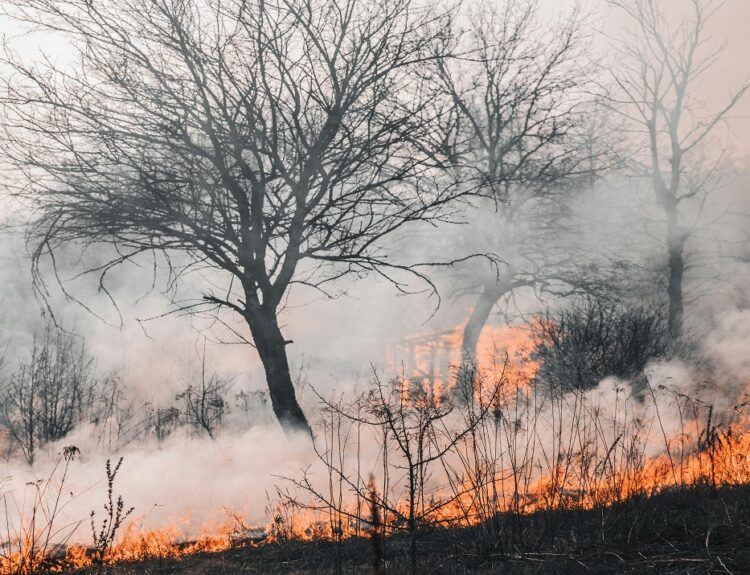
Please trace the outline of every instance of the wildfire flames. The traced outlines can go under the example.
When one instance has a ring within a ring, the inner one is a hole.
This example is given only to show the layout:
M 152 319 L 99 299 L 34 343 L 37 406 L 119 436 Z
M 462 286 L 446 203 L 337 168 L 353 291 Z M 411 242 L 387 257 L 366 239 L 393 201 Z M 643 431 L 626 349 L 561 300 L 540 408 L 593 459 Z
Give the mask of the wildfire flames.
M 464 329 L 460 326 L 451 330 L 408 338 L 390 346 L 386 355 L 386 362 L 394 372 L 402 371 L 404 381 L 419 380 L 438 402 L 454 386 L 456 379 L 455 371 L 461 362 Z M 525 326 L 498 326 L 488 325 L 483 329 L 478 343 L 474 362 L 476 371 L 491 379 L 503 378 L 511 387 L 520 388 L 527 386 L 532 380 L 539 366 L 538 362 L 531 356 L 536 342 L 530 330 Z M 408 393 L 404 384 L 404 394 Z
M 527 514 L 542 510 L 584 508 L 612 505 L 639 494 L 651 494 L 671 487 L 704 484 L 718 486 L 750 483 L 750 422 L 742 404 L 735 407 L 729 419 L 717 424 L 712 405 L 690 399 L 661 385 L 650 388 L 653 402 L 628 402 L 627 391 L 615 385 L 592 393 L 570 393 L 542 405 L 532 382 L 540 366 L 531 354 L 535 343 L 529 329 L 522 327 L 487 328 L 478 347 L 478 369 L 493 386 L 478 386 L 473 399 L 480 409 L 483 402 L 494 401 L 493 416 L 483 433 L 489 434 L 482 446 L 499 445 L 496 456 L 486 458 L 482 466 L 466 454 L 466 470 L 475 469 L 476 473 L 454 473 L 451 485 L 433 485 L 423 520 L 435 525 L 477 524 L 500 512 Z M 142 519 L 133 519 L 100 558 L 83 545 L 67 545 L 57 558 L 39 556 L 38 543 L 28 538 L 14 542 L 19 551 L 5 554 L 0 561 L 0 574 L 24 573 L 24 565 L 45 563 L 59 569 L 155 558 L 177 559 L 191 554 L 223 551 L 237 545 L 261 545 L 288 539 L 341 538 L 364 535 L 370 526 L 359 518 L 364 502 L 357 497 L 336 511 L 301 509 L 281 502 L 271 510 L 268 526 L 248 529 L 241 514 L 229 513 L 226 523 L 203 526 L 202 534 L 190 542 L 178 524 L 155 530 L 143 529 Z M 399 379 L 401 401 L 405 404 L 418 401 L 413 392 L 415 381 L 438 409 L 446 399 L 457 378 L 448 371 L 460 361 L 461 329 L 412 339 L 402 343 L 404 376 Z M 680 412 L 680 428 L 667 425 L 667 404 Z M 395 500 L 391 505 L 407 514 L 406 500 Z M 395 363 L 398 352 L 391 350 L 391 360 Z

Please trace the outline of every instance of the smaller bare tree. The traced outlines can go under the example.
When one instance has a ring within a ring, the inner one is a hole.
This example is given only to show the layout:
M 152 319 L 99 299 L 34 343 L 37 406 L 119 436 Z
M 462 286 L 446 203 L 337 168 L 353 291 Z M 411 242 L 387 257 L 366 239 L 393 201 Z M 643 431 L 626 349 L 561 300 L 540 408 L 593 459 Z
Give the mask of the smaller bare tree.
M 35 339 L 29 357 L 21 361 L 19 366 L 11 375 L 1 390 L 2 398 L 0 405 L 0 424 L 7 429 L 10 437 L 23 454 L 29 464 L 33 464 L 38 449 L 45 444 L 60 440 L 73 430 L 91 411 L 99 384 L 95 371 L 95 360 L 87 351 L 84 344 L 77 341 L 76 337 L 49 323 L 42 336 Z
M 579 13 L 574 11 L 562 24 L 550 27 L 539 17 L 538 2 L 509 0 L 495 4 L 482 3 L 468 14 L 467 32 L 456 37 L 451 57 L 435 60 L 436 74 L 445 97 L 454 104 L 456 118 L 446 131 L 447 167 L 461 182 L 483 198 L 470 216 L 473 230 L 452 243 L 469 254 L 479 245 L 502 258 L 502 265 L 489 267 L 476 260 L 471 268 L 462 270 L 455 294 L 474 297 L 474 304 L 464 327 L 462 342 L 462 373 L 475 372 L 476 354 L 481 333 L 496 304 L 520 289 L 534 289 L 537 293 L 562 284 L 568 289 L 583 282 L 579 258 L 560 238 L 573 232 L 570 213 L 578 192 L 588 186 L 606 149 L 599 150 L 591 98 L 585 87 L 591 83 L 591 65 L 585 64 L 585 38 Z
M 200 383 L 196 386 L 190 385 L 182 392 L 176 396 L 176 400 L 183 400 L 185 405 L 184 409 L 186 421 L 192 428 L 199 432 L 205 432 L 211 439 L 215 439 L 223 417 L 228 410 L 228 403 L 225 399 L 231 385 L 231 381 L 220 377 L 215 372 L 207 376 L 205 350 L 204 348 L 201 366 L 201 376 Z
M 333 534 L 339 538 L 344 529 L 344 519 L 355 525 L 372 523 L 373 508 L 379 508 L 378 523 L 382 522 L 383 534 L 399 532 L 408 534 L 410 573 L 417 573 L 417 542 L 420 529 L 426 526 L 444 524 L 445 516 L 442 511 L 467 494 L 456 480 L 453 490 L 437 496 L 430 488 L 432 470 L 445 469 L 444 461 L 490 413 L 496 403 L 490 398 L 469 418 L 458 415 L 448 393 L 438 393 L 419 378 L 400 377 L 384 383 L 376 374 L 371 389 L 350 405 L 320 397 L 323 407 L 322 433 L 316 436 L 314 445 L 317 456 L 329 473 L 328 490 L 319 488 L 308 470 L 299 478 L 285 478 L 291 486 L 302 492 L 302 498 L 290 491 L 279 491 L 282 498 L 292 505 L 322 512 L 335 519 Z M 362 477 L 362 467 L 357 450 L 355 466 L 350 461 L 353 439 L 361 435 L 361 428 L 371 431 L 382 440 L 382 496 L 378 496 L 373 488 L 374 480 Z M 349 507 L 344 492 L 355 495 L 357 507 Z M 447 481 L 455 480 L 455 474 L 446 473 Z

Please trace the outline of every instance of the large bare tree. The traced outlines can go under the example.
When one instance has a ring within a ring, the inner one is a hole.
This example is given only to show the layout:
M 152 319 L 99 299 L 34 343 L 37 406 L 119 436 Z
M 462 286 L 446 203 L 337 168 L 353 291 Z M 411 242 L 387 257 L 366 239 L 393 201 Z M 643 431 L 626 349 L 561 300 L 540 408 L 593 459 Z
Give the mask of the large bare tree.
M 668 15 L 666 5 L 656 0 L 609 0 L 627 19 L 627 28 L 618 44 L 612 70 L 614 88 L 609 99 L 612 110 L 626 119 L 626 133 L 632 136 L 629 157 L 637 174 L 648 179 L 661 215 L 666 261 L 666 293 L 670 331 L 675 338 L 682 333 L 685 300 L 683 282 L 690 264 L 687 244 L 698 227 L 701 212 L 712 190 L 721 146 L 712 137 L 750 85 L 746 82 L 713 109 L 701 99 L 701 83 L 718 62 L 722 47 L 711 47 L 707 27 L 718 9 L 725 3 L 720 0 L 691 0 L 678 7 L 688 13 L 674 17 L 677 8 L 670 6 Z
M 436 61 L 441 87 L 456 107 L 455 118 L 444 144 L 452 161 L 450 169 L 481 198 L 478 210 L 473 213 L 472 238 L 466 243 L 497 254 L 503 260 L 499 267 L 476 264 L 463 279 L 458 293 L 470 293 L 477 299 L 463 330 L 462 365 L 473 370 L 479 337 L 494 307 L 502 298 L 521 288 L 543 289 L 569 279 L 580 280 L 581 273 L 569 273 L 577 262 L 560 240 L 576 190 L 585 186 L 596 165 L 590 117 L 593 108 L 585 88 L 590 82 L 591 63 L 584 52 L 586 45 L 578 12 L 551 27 L 540 18 L 536 1 L 508 0 L 493 6 L 482 3 L 469 14 L 466 35 L 458 38 L 451 57 Z
M 216 311 L 229 308 L 244 319 L 263 365 L 274 411 L 283 428 L 310 430 L 295 393 L 278 316 L 291 287 L 298 283 L 321 289 L 344 274 L 374 271 L 385 274 L 410 266 L 387 259 L 379 241 L 411 222 L 442 219 L 446 205 L 460 195 L 456 187 L 435 185 L 429 133 L 438 107 L 422 70 L 448 45 L 447 19 L 411 5 L 410 0 L 111 0 L 27 0 L 6 2 L 12 17 L 68 41 L 69 58 L 26 61 L 12 54 L 6 57 L 2 99 L 7 153 L 25 179 L 14 191 L 35 209 L 31 231 L 36 271 L 64 245 L 114 244 L 118 255 L 97 267 L 104 288 L 108 270 L 145 252 L 165 253 L 158 261 L 174 262 L 170 254 L 185 253 L 191 266 L 214 268 L 225 286 L 206 290 L 203 304 Z

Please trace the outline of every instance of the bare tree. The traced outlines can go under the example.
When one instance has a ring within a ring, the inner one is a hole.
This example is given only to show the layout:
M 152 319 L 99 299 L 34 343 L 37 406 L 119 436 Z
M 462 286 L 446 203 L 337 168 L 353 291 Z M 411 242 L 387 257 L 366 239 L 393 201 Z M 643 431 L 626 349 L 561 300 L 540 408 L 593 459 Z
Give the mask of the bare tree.
M 523 287 L 539 289 L 559 281 L 572 263 L 571 253 L 562 247 L 560 239 L 575 190 L 581 188 L 594 169 L 593 142 L 587 127 L 584 86 L 589 80 L 579 15 L 575 13 L 548 32 L 538 16 L 536 2 L 509 0 L 497 6 L 482 6 L 470 16 L 469 33 L 457 40 L 456 57 L 436 61 L 441 86 L 456 106 L 456 118 L 445 141 L 452 170 L 484 199 L 474 217 L 476 234 L 467 243 L 482 243 L 503 260 L 499 270 L 475 265 L 457 292 L 476 296 L 476 301 L 464 328 L 462 364 L 464 369 L 474 368 L 478 340 L 491 312 L 500 299 Z
M 207 375 L 206 369 L 205 346 L 204 348 L 201 365 L 200 383 L 196 386 L 190 385 L 182 392 L 176 396 L 176 400 L 183 400 L 185 404 L 185 413 L 187 421 L 195 430 L 205 432 L 211 439 L 215 438 L 222 421 L 223 417 L 228 410 L 226 396 L 231 384 L 230 380 L 224 379 L 215 373 Z
M 10 436 L 29 463 L 33 464 L 38 449 L 45 444 L 62 439 L 91 412 L 98 388 L 93 359 L 87 352 L 84 345 L 77 343 L 75 337 L 48 324 L 41 338 L 35 339 L 29 358 L 24 359 L 4 384 L 0 401 L 0 422 L 8 431 Z
M 635 140 L 631 152 L 637 172 L 650 180 L 657 205 L 662 214 L 667 273 L 666 292 L 669 308 L 668 317 L 671 334 L 675 337 L 681 335 L 684 312 L 684 276 L 689 265 L 686 245 L 696 229 L 700 214 L 711 190 L 718 161 L 715 154 L 706 154 L 710 138 L 750 86 L 746 81 L 718 108 L 711 110 L 698 98 L 697 89 L 700 81 L 717 63 L 722 48 L 712 48 L 707 43 L 707 25 L 724 2 L 713 0 L 692 0 L 687 4 L 691 14 L 674 23 L 668 21 L 664 5 L 655 0 L 610 0 L 611 4 L 627 16 L 632 27 L 622 39 L 617 50 L 617 61 L 612 72 L 615 89 L 610 98 L 612 110 L 624 117 Z
M 145 253 L 163 253 L 175 281 L 188 269 L 210 267 L 223 287 L 209 289 L 192 311 L 232 310 L 245 321 L 264 368 L 274 411 L 284 429 L 310 430 L 290 378 L 287 344 L 277 317 L 292 286 L 303 285 L 325 290 L 329 283 L 347 274 L 420 272 L 412 266 L 391 261 L 379 247 L 381 240 L 411 222 L 441 220 L 448 204 L 460 194 L 457 187 L 436 185 L 432 178 L 433 155 L 428 144 L 435 108 L 427 77 L 416 72 L 440 56 L 448 41 L 447 19 L 411 5 L 410 0 L 284 0 L 280 2 L 139 0 L 92 2 L 85 0 L 27 0 L 10 3 L 12 17 L 69 39 L 77 60 L 74 66 L 57 65 L 50 59 L 30 64 L 9 55 L 2 97 L 8 154 L 27 179 L 15 192 L 29 201 L 36 211 L 32 234 L 37 285 L 43 286 L 40 264 L 67 243 L 82 248 L 96 243 L 116 246 L 117 256 L 87 269 L 100 275 L 100 287 L 106 291 L 106 274 L 115 266 Z M 186 255 L 190 262 L 177 268 L 176 252 Z

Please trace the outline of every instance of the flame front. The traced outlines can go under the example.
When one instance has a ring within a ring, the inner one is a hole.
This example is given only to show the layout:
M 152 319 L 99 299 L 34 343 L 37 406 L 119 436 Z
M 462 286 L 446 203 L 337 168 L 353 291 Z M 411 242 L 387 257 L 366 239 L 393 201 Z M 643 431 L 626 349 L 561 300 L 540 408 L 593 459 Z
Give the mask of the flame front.
M 384 504 L 383 528 L 392 532 L 402 528 L 393 517 L 410 517 L 416 504 L 420 522 L 437 526 L 470 525 L 485 522 L 498 513 L 528 514 L 548 510 L 588 509 L 612 505 L 639 494 L 653 494 L 672 487 L 706 484 L 715 487 L 750 483 L 750 423 L 743 403 L 735 406 L 721 422 L 710 404 L 694 400 L 668 386 L 647 384 L 651 393 L 636 401 L 626 383 L 607 381 L 594 390 L 543 395 L 533 382 L 540 364 L 533 358 L 534 340 L 526 327 L 489 329 L 479 344 L 477 377 L 473 381 L 472 401 L 445 419 L 464 426 L 478 412 L 486 415 L 446 453 L 442 471 L 431 479 L 420 500 L 409 500 L 395 480 L 379 477 Z M 13 542 L 17 551 L 0 557 L 0 575 L 33 572 L 29 566 L 45 564 L 49 570 L 156 558 L 177 559 L 197 553 L 221 552 L 237 545 L 259 545 L 293 539 L 362 537 L 370 527 L 365 517 L 369 502 L 361 496 L 375 484 L 361 479 L 362 492 L 339 492 L 340 506 L 295 506 L 288 498 L 270 508 L 268 526 L 249 529 L 240 513 L 229 513 L 225 523 L 205 525 L 199 537 L 188 537 L 178 523 L 155 530 L 144 529 L 142 519 L 131 520 L 115 543 L 100 556 L 82 545 L 68 545 L 59 560 L 45 555 L 27 534 Z M 429 410 L 433 413 L 449 413 L 450 396 L 458 378 L 445 367 L 460 360 L 460 329 L 430 338 L 416 338 L 406 343 L 410 354 L 403 371 L 412 374 L 395 379 L 394 392 L 402 410 Z M 374 466 L 393 465 L 380 452 Z M 343 461 L 347 445 L 337 444 Z M 326 453 L 333 458 L 333 442 Z

